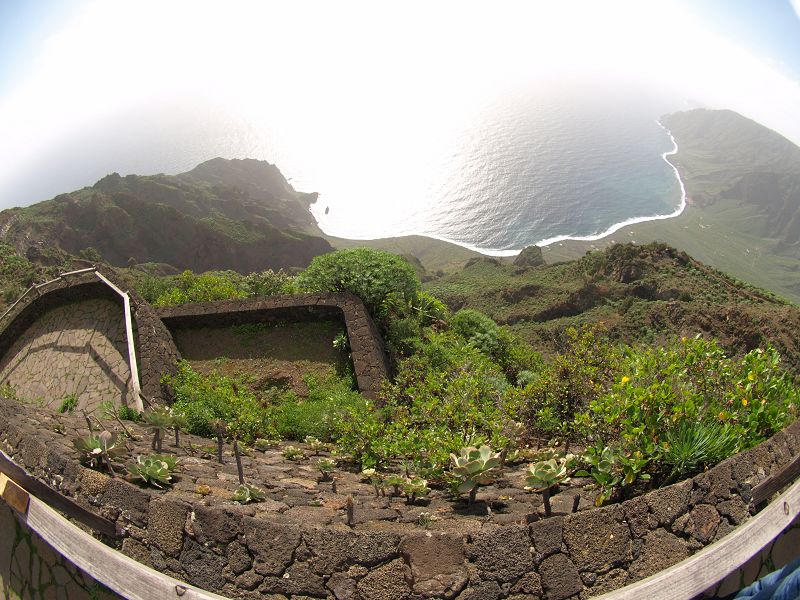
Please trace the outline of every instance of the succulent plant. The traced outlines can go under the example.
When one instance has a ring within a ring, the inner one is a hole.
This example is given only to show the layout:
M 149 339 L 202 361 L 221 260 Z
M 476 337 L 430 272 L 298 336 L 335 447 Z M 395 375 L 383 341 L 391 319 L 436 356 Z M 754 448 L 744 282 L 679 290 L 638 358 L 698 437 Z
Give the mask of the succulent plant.
M 160 452 L 163 439 L 167 431 L 172 425 L 173 421 L 173 417 L 169 409 L 165 407 L 159 407 L 143 412 L 143 419 L 149 432 L 153 435 L 153 440 L 151 445 L 152 449 Z
M 195 489 L 195 493 L 196 493 L 202 496 L 211 495 L 212 491 L 211 487 L 206 484 L 198 484 Z
M 122 450 L 117 447 L 117 437 L 112 433 L 105 431 L 97 435 L 90 434 L 89 436 L 73 439 L 73 446 L 81 453 L 81 458 L 84 463 L 91 468 L 99 468 L 104 462 L 112 475 L 111 459 L 118 457 Z
M 317 461 L 316 466 L 325 481 L 329 480 L 331 476 L 331 472 L 336 468 L 337 464 L 335 460 L 326 458 L 322 458 Z
M 244 505 L 253 502 L 263 502 L 266 498 L 265 492 L 261 489 L 250 484 L 242 484 L 237 488 L 232 497 L 233 501 Z
M 174 429 L 175 437 L 175 445 L 176 447 L 180 446 L 180 439 L 179 435 L 180 431 L 188 428 L 188 416 L 183 412 L 170 409 L 171 418 L 172 420 L 171 424 Z
M 595 447 L 589 447 L 583 457 L 583 461 L 591 467 L 589 471 L 584 470 L 576 472 L 575 476 L 591 476 L 595 481 L 595 485 L 599 492 L 594 503 L 598 507 L 611 498 L 623 480 L 622 470 L 619 464 L 619 457 L 616 451 L 611 447 L 599 445 Z
M 313 452 L 316 457 L 321 452 L 329 449 L 329 445 L 321 441 L 313 436 L 305 436 L 304 442 L 308 445 L 310 450 Z
M 430 492 L 430 488 L 427 485 L 427 480 L 416 477 L 409 478 L 407 477 L 402 485 L 402 490 L 406 495 L 408 504 L 414 504 L 418 496 L 422 496 L 426 495 Z
M 530 465 L 526 477 L 527 484 L 526 488 L 538 492 L 551 488 L 555 486 L 569 481 L 568 470 L 574 459 L 574 455 L 568 455 L 563 458 L 553 458 L 537 462 Z
M 362 478 L 366 479 L 373 487 L 377 498 L 382 490 L 383 482 L 383 478 L 380 473 L 379 474 L 375 468 L 368 468 L 361 471 Z
M 160 489 L 171 484 L 172 479 L 171 474 L 176 465 L 176 460 L 172 457 L 167 457 L 160 455 L 152 455 L 144 457 L 140 455 L 137 458 L 137 463 L 129 466 L 128 471 L 133 477 L 140 478 L 144 483 Z
M 275 439 L 257 438 L 253 444 L 256 449 L 263 452 L 268 449 L 276 447 L 281 441 Z
M 306 453 L 301 449 L 290 445 L 285 447 L 282 453 L 283 457 L 289 460 L 294 461 L 298 461 L 305 460 L 307 457 Z
M 399 496 L 401 488 L 406 481 L 406 477 L 399 475 L 395 474 L 391 474 L 384 477 L 383 483 L 387 486 L 391 486 L 392 490 L 392 496 Z
M 451 460 L 453 464 L 452 473 L 462 480 L 457 489 L 459 493 L 469 492 L 469 504 L 473 503 L 479 486 L 492 483 L 498 474 L 498 467 L 501 461 L 500 454 L 492 451 L 490 447 L 484 445 L 479 448 L 472 447 L 462 448 L 460 456 L 450 454 Z
M 529 465 L 528 472 L 526 476 L 526 489 L 530 489 L 536 492 L 542 493 L 544 504 L 545 513 L 548 517 L 551 513 L 551 508 L 549 500 L 551 489 L 562 483 L 569 482 L 568 471 L 575 459 L 574 455 L 569 454 L 565 457 L 561 458 L 551 458 L 547 460 L 543 460 Z

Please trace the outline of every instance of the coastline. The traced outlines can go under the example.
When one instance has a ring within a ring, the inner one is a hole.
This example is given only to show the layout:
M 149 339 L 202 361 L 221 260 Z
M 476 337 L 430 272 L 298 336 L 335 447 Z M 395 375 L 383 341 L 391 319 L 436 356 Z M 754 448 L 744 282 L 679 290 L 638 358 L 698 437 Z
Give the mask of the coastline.
M 678 145 L 672 133 L 657 118 L 656 123 L 666 132 L 673 145 L 672 149 L 662 153 L 661 157 L 672 169 L 680 187 L 681 195 L 679 206 L 672 213 L 649 216 L 632 217 L 612 225 L 602 232 L 583 236 L 571 234 L 559 235 L 533 242 L 527 246 L 535 245 L 544 248 L 560 242 L 568 241 L 589 242 L 601 240 L 630 225 L 679 217 L 687 207 L 687 196 L 684 183 L 676 166 L 667 158 L 678 153 Z M 523 249 L 501 249 L 485 248 L 433 234 L 423 233 L 415 233 L 407 235 L 416 235 L 459 246 L 467 250 L 488 256 L 499 257 L 510 257 L 518 255 Z M 407 236 L 393 236 L 389 238 L 381 238 L 365 240 L 351 239 L 355 242 L 376 242 L 382 239 L 394 239 Z M 335 237 L 330 235 L 326 233 L 327 237 Z

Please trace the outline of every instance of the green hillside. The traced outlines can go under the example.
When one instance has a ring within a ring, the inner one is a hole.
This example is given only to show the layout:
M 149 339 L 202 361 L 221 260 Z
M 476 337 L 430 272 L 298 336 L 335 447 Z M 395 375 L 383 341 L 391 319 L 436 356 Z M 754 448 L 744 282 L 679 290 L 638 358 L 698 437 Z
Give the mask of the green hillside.
M 56 247 L 70 254 L 83 254 L 119 266 L 131 263 L 166 263 L 176 268 L 197 270 L 232 269 L 247 272 L 271 268 L 304 267 L 314 256 L 331 250 L 330 244 L 323 239 L 308 209 L 317 195 L 295 192 L 275 166 L 262 161 L 215 159 L 202 164 L 190 172 L 175 176 L 144 176 L 111 174 L 91 186 L 24 208 L 17 208 L 0 212 L 0 239 L 26 254 L 42 244 Z
M 624 228 L 605 239 L 590 243 L 570 241 L 552 245 L 543 251 L 547 262 L 577 258 L 588 250 L 605 247 L 616 242 L 645 242 L 660 240 L 687 252 L 695 258 L 748 282 L 771 290 L 792 301 L 800 302 L 800 148 L 776 133 L 731 111 L 694 110 L 665 116 L 662 121 L 672 132 L 678 144 L 678 153 L 672 158 L 680 172 L 687 189 L 688 207 L 678 218 L 643 223 Z
M 659 343 L 673 336 L 693 336 L 699 333 L 716 338 L 729 352 L 740 353 L 768 343 L 776 344 L 795 368 L 800 368 L 800 342 L 795 334 L 800 328 L 800 310 L 764 291 L 742 283 L 666 245 L 654 243 L 647 245 L 618 244 L 601 251 L 591 252 L 579 260 L 532 268 L 521 268 L 488 258 L 473 262 L 462 271 L 427 283 L 425 288 L 453 309 L 472 308 L 483 312 L 521 336 L 545 353 L 558 352 L 563 342 L 563 334 L 568 327 L 602 322 L 610 338 L 628 343 Z

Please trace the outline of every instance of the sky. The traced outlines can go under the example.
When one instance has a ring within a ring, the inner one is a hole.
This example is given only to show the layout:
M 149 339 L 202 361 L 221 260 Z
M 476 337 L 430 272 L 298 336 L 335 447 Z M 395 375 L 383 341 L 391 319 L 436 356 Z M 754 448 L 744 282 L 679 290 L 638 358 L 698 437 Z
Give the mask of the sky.
M 619 81 L 681 94 L 689 106 L 732 108 L 800 143 L 800 0 L 603 0 L 473 2 L 461 0 L 387 2 L 307 0 L 276 2 L 249 0 L 0 0 L 0 208 L 34 202 L 92 182 L 111 170 L 178 172 L 203 155 L 200 145 L 232 128 L 269 131 L 276 140 L 291 138 L 335 152 L 345 152 L 348 144 L 380 143 L 360 131 L 381 129 L 383 139 L 443 131 L 464 123 L 477 108 L 520 86 L 546 86 L 564 79 Z M 166 139 L 175 134 L 192 140 L 174 152 Z M 254 146 L 243 132 L 233 143 L 240 152 Z M 129 157 L 136 152 L 143 155 L 139 163 Z

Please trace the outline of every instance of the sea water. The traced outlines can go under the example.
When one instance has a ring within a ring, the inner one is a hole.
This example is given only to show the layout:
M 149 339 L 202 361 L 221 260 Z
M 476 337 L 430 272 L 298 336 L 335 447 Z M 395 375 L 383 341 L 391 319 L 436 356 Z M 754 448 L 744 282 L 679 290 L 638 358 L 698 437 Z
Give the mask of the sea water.
M 525 246 L 572 238 L 592 239 L 610 232 L 623 223 L 678 214 L 684 201 L 680 180 L 664 155 L 674 150 L 674 141 L 658 121 L 659 116 L 685 107 L 675 99 L 629 86 L 577 84 L 523 89 L 497 96 L 466 110 L 456 106 L 428 110 L 422 97 L 414 110 L 374 107 L 361 119 L 358 112 L 344 119 L 330 113 L 285 115 L 265 114 L 254 120 L 247 115 L 204 112 L 202 108 L 130 116 L 104 125 L 42 158 L 40 165 L 32 165 L 30 177 L 20 174 L 20 205 L 92 183 L 107 173 L 180 173 L 211 157 L 264 159 L 276 164 L 297 190 L 320 192 L 320 199 L 311 209 L 325 233 L 345 238 L 366 239 L 420 233 L 496 254 L 512 254 Z M 33 182 L 38 198 L 25 188 L 25 181 Z

